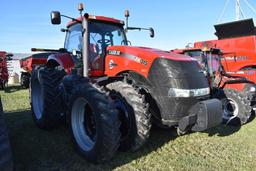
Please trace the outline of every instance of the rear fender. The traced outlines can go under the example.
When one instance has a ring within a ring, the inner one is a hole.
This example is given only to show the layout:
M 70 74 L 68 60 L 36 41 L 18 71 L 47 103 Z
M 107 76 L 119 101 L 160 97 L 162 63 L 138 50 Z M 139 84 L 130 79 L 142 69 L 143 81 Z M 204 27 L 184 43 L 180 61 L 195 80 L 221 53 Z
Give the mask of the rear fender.
M 74 68 L 74 62 L 71 55 L 68 53 L 54 53 L 56 54 L 52 54 L 48 57 L 47 62 L 46 66 L 47 65 L 61 66 L 67 73 L 70 73 L 72 68 Z

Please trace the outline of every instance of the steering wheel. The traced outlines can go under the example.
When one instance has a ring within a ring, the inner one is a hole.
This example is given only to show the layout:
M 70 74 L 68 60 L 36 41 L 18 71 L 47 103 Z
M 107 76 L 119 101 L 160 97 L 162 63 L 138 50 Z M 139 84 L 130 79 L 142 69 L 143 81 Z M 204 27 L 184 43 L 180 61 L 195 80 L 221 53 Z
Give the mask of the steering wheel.
M 102 44 L 102 43 L 106 44 L 110 43 L 110 40 L 108 39 L 104 39 L 104 43 L 102 39 L 101 39 L 97 41 L 97 43 Z

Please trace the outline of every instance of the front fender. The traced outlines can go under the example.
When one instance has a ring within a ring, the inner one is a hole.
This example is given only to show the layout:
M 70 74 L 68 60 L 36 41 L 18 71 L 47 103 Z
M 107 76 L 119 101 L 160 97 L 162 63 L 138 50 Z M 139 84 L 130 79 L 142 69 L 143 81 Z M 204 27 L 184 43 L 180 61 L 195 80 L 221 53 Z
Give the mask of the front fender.
M 69 73 L 70 73 L 72 68 L 74 68 L 74 62 L 71 55 L 68 53 L 54 53 L 56 54 L 52 54 L 48 57 L 47 62 L 47 64 L 52 63 L 50 62 L 55 61 L 59 66 L 63 67 L 66 72 Z

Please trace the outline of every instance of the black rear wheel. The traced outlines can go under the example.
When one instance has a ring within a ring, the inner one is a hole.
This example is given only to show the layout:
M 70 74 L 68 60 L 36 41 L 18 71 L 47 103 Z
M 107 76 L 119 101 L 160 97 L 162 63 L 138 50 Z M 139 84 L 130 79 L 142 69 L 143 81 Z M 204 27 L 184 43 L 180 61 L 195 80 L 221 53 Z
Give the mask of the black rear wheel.
M 62 102 L 61 93 L 58 87 L 62 80 L 65 74 L 65 72 L 64 71 L 60 71 L 53 68 L 45 67 L 44 67 L 37 69 L 33 70 L 31 80 L 31 103 L 32 115 L 37 126 L 42 129 L 50 129 L 58 125 L 58 124 L 62 119 L 63 116 L 62 111 L 64 107 L 63 108 Z
M 95 163 L 99 163 L 108 160 L 112 158 L 116 152 L 119 146 L 120 140 L 120 130 L 119 132 L 120 123 L 116 109 L 113 102 L 107 95 L 96 88 L 90 83 L 86 81 L 81 80 L 73 89 L 70 99 L 70 115 L 69 120 L 71 133 L 74 144 L 77 151 L 84 157 L 88 160 Z
M 21 86 L 25 88 L 29 88 L 30 80 L 30 73 L 23 72 L 21 73 L 20 82 Z
M 6 81 L 2 81 L 0 84 L 0 89 L 3 90 L 7 87 L 7 82 Z

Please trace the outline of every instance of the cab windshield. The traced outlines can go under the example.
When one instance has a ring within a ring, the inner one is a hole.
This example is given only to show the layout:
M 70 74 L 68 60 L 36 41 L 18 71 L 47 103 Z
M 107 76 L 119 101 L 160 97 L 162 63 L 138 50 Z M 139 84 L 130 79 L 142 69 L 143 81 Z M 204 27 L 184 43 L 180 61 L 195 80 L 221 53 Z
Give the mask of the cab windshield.
M 105 49 L 109 46 L 127 45 L 127 42 L 124 30 L 122 26 L 120 25 L 114 24 L 110 24 L 105 22 L 93 21 L 89 21 L 89 38 L 90 36 L 89 42 L 90 48 L 92 48 L 96 49 L 99 54 L 102 54 Z M 74 50 L 78 51 L 82 51 L 82 25 L 80 24 L 75 24 L 68 29 L 68 32 L 66 36 L 65 45 L 64 44 L 66 50 L 67 49 L 70 53 Z

